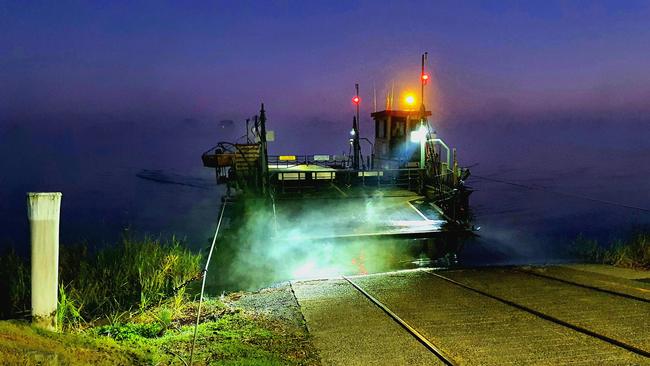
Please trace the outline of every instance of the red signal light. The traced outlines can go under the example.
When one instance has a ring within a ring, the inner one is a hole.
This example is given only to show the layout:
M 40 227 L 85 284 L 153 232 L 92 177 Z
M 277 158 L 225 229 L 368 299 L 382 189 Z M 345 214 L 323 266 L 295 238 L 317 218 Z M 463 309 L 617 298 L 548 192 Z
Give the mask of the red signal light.
M 352 102 L 357 105 L 359 104 L 361 99 L 357 96 L 355 96 L 352 98 Z
M 430 76 L 426 74 L 422 74 L 421 77 L 422 80 L 425 85 L 428 81 L 429 77 Z

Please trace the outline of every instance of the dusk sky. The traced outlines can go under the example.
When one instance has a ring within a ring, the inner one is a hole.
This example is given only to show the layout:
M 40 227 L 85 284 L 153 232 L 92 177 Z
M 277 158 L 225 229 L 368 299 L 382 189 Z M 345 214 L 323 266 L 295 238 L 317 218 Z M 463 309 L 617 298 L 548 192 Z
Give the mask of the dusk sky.
M 650 261 L 650 0 L 0 0 L 0 364 L 42 363 L 169 364 L 406 365 L 451 364 L 643 364 L 650 351 Z M 253 124 L 264 105 L 267 124 Z M 427 54 L 426 79 L 421 73 L 421 59 Z
M 361 84 L 361 135 L 372 137 L 371 116 L 374 86 L 380 109 L 393 82 L 398 103 L 404 90 L 417 90 L 421 53 L 429 52 L 428 71 L 433 78 L 427 88 L 426 106 L 433 110 L 432 124 L 451 147 L 457 148 L 461 165 L 472 166 L 472 173 L 541 184 L 555 189 L 646 207 L 650 204 L 648 173 L 650 154 L 650 1 L 415 1 L 306 1 L 132 2 L 0 1 L 0 172 L 0 197 L 0 238 L 26 243 L 25 193 L 32 191 L 63 191 L 62 240 L 117 237 L 125 226 L 150 233 L 176 233 L 198 243 L 209 237 L 222 186 L 215 186 L 213 171 L 202 166 L 200 154 L 221 140 L 231 141 L 244 133 L 244 120 L 257 112 L 264 101 L 276 141 L 268 146 L 272 154 L 340 154 L 348 151 L 355 83 Z M 473 202 L 487 219 L 497 209 L 494 233 L 510 232 L 524 215 L 539 228 L 532 236 L 550 228 L 568 237 L 584 229 L 573 218 L 588 215 L 586 222 L 609 222 L 611 227 L 628 225 L 611 219 L 607 206 L 588 209 L 577 204 L 558 214 L 556 207 L 564 204 L 541 197 L 536 201 L 547 205 L 511 209 L 504 220 L 500 210 L 504 206 L 519 207 L 532 199 L 513 195 L 509 190 L 482 191 L 479 183 Z M 572 228 L 555 229 L 555 222 L 572 223 Z M 595 219 L 590 215 L 602 209 L 607 215 Z M 177 185 L 142 179 L 142 175 Z
M 380 107 L 388 85 L 395 81 L 397 91 L 416 86 L 420 53 L 429 51 L 429 64 L 433 78 L 427 102 L 442 120 L 502 111 L 529 112 L 568 110 L 639 109 L 650 97 L 650 26 L 650 3 L 643 1 L 407 1 L 379 2 L 335 1 L 101 2 L 42 2 L 4 1 L 0 3 L 0 111 L 1 123 L 37 116 L 105 114 L 120 118 L 139 116 L 220 120 L 239 120 L 253 114 L 263 100 L 276 122 L 284 126 L 315 118 L 349 122 L 354 83 L 360 82 L 365 113 L 372 109 L 372 87 L 376 86 Z

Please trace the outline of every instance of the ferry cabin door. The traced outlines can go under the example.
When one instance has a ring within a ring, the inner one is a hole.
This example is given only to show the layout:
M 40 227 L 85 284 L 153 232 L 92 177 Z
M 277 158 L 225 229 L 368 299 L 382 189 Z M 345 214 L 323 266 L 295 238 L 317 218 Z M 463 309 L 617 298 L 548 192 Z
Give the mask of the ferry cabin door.
M 401 158 L 403 154 L 403 150 L 406 139 L 406 118 L 393 117 L 392 119 L 389 143 L 389 149 L 391 158 L 397 159 Z

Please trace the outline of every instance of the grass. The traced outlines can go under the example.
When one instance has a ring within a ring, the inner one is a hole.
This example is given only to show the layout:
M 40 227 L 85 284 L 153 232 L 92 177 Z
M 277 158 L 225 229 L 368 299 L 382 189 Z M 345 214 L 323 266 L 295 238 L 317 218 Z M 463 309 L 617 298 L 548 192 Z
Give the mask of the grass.
M 288 322 L 254 312 L 244 310 L 234 305 L 228 300 L 210 299 L 204 305 L 205 321 L 199 325 L 194 360 L 196 364 L 208 365 L 309 365 L 319 363 L 304 327 L 297 327 Z M 192 323 L 196 314 L 196 302 L 187 305 L 166 330 L 159 322 L 132 323 L 113 327 L 101 327 L 91 330 L 102 336 L 112 331 L 111 336 L 122 344 L 139 349 L 150 349 L 155 356 L 153 361 L 160 364 L 184 363 L 181 359 L 188 361 L 194 327 Z
M 0 299 L 4 299 L 0 303 L 0 319 L 14 317 L 22 316 L 29 313 L 30 305 L 30 268 L 28 263 L 21 257 L 16 254 L 13 248 L 9 248 L 4 254 L 0 255 Z
M 132 318 L 128 322 L 93 326 L 67 334 L 58 334 L 31 328 L 28 324 L 11 321 L 0 322 L 0 360 L 15 364 L 39 364 L 48 362 L 70 364 L 159 365 L 183 365 L 187 363 L 193 334 L 193 322 L 196 316 L 197 302 L 188 302 L 173 317 L 166 304 L 152 308 Z M 304 326 L 297 326 L 291 322 L 240 308 L 227 297 L 222 300 L 209 298 L 204 304 L 202 312 L 202 321 L 198 329 L 197 343 L 194 359 L 194 365 L 318 365 L 319 361 Z
M 201 255 L 187 251 L 176 238 L 164 241 L 147 238 L 140 240 L 125 237 L 120 243 L 94 252 L 83 246 L 61 247 L 59 301 L 56 315 L 60 326 L 59 334 L 31 327 L 28 322 L 14 320 L 0 321 L 0 364 L 19 364 L 23 365 L 58 364 L 81 365 L 94 364 L 117 365 L 185 365 L 188 361 L 198 304 L 190 298 L 196 294 L 193 286 L 183 287 L 201 272 Z M 203 304 L 201 322 L 198 328 L 194 365 L 314 365 L 320 364 L 302 319 L 275 317 L 256 310 L 246 310 L 238 306 L 239 294 L 232 297 L 226 296 L 221 299 L 207 299 Z M 30 307 L 30 264 L 12 251 L 0 256 L 0 316 L 6 318 L 24 318 Z
M 572 253 L 579 258 L 588 262 L 609 264 L 620 267 L 637 269 L 650 270 L 650 232 L 638 232 L 625 241 L 617 240 L 606 246 L 602 246 L 595 240 L 589 239 L 581 235 L 573 242 L 572 249 Z
M 123 316 L 143 311 L 150 307 L 158 305 L 171 296 L 174 300 L 172 305 L 178 306 L 185 300 L 187 288 L 181 286 L 201 274 L 201 255 L 188 250 L 174 237 L 167 241 L 146 237 L 140 241 L 125 236 L 120 243 L 92 252 L 85 246 L 62 246 L 60 251 L 59 296 L 59 305 L 57 313 L 59 324 L 76 327 L 89 321 L 95 322 L 100 318 L 110 321 Z M 13 318 L 21 316 L 30 308 L 29 262 L 16 255 L 12 250 L 0 257 L 0 296 L 10 299 L 0 307 L 0 318 Z
M 58 364 L 84 365 L 88 364 L 111 365 L 144 364 L 145 357 L 133 352 L 133 350 L 122 346 L 112 339 L 97 339 L 89 336 L 76 334 L 62 334 L 50 332 L 31 327 L 26 322 L 18 321 L 0 321 L 0 364 L 13 365 Z

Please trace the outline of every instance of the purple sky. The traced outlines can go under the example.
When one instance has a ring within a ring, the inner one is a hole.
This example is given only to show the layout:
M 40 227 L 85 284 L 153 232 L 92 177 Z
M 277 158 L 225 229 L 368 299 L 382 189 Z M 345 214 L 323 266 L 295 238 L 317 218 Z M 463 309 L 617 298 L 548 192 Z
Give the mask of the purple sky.
M 376 86 L 380 106 L 387 85 L 394 81 L 398 90 L 416 85 L 420 52 L 428 51 L 434 80 L 429 92 L 428 106 L 439 112 L 437 118 L 443 120 L 507 110 L 522 113 L 556 110 L 638 109 L 650 96 L 650 26 L 650 3 L 643 1 L 486 1 L 468 2 L 448 1 L 340 2 L 336 1 L 182 2 L 43 2 L 2 1 L 0 11 L 0 118 L 17 121 L 26 116 L 63 114 L 106 114 L 123 118 L 144 115 L 170 118 L 229 119 L 238 120 L 255 113 L 259 102 L 264 100 L 279 128 L 317 118 L 328 121 L 348 120 L 352 113 L 350 102 L 355 81 L 361 83 L 364 113 L 371 111 L 372 85 Z
M 434 111 L 433 124 L 450 146 L 457 147 L 461 164 L 475 166 L 472 172 L 534 182 L 646 208 L 650 200 L 647 162 L 650 156 L 650 1 L 375 1 L 215 2 L 119 1 L 37 2 L 0 0 L 0 173 L 0 197 L 0 238 L 26 238 L 25 191 L 64 191 L 64 241 L 76 236 L 116 237 L 125 225 L 157 233 L 163 230 L 185 234 L 199 243 L 209 236 L 219 191 L 175 185 L 162 185 L 136 177 L 144 168 L 183 182 L 200 178 L 212 185 L 213 172 L 201 166 L 200 154 L 218 141 L 243 133 L 243 120 L 255 114 L 264 101 L 277 140 L 270 147 L 272 153 L 305 154 L 338 154 L 349 149 L 347 139 L 353 113 L 352 98 L 356 81 L 362 85 L 362 135 L 369 135 L 373 84 L 381 107 L 387 87 L 395 82 L 397 98 L 402 89 L 418 87 L 420 53 L 428 51 L 432 81 L 427 90 L 427 106 Z M 503 193 L 477 193 L 474 202 L 490 205 L 503 199 Z M 546 219 L 548 212 L 536 207 L 526 212 Z M 217 123 L 225 119 L 236 121 L 228 130 Z M 572 222 L 572 212 L 556 220 Z

